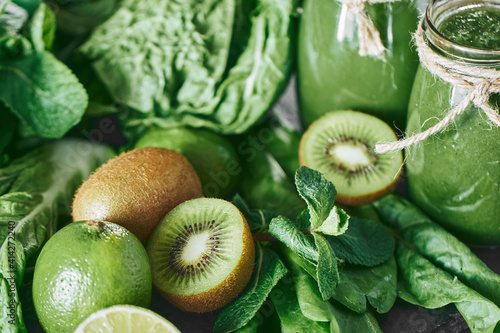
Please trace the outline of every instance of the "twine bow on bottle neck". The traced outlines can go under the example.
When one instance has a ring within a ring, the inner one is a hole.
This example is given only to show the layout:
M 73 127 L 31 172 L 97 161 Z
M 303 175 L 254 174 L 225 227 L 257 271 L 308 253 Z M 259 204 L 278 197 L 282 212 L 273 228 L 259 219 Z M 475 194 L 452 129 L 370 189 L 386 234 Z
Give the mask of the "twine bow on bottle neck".
M 367 3 L 371 4 L 392 2 L 397 0 L 337 0 L 342 4 L 346 6 L 347 10 L 355 15 L 358 29 L 359 51 L 359 56 L 365 56 L 369 55 L 374 56 L 379 56 L 386 50 L 381 40 L 380 35 L 372 20 L 365 10 L 365 6 Z
M 397 150 L 401 150 L 414 144 L 420 142 L 437 133 L 445 129 L 454 119 L 465 111 L 470 104 L 473 104 L 484 113 L 493 124 L 500 128 L 500 116 L 499 111 L 494 109 L 489 103 L 490 95 L 500 93 L 500 71 L 495 69 L 473 65 L 468 65 L 454 61 L 438 54 L 430 47 L 424 39 L 424 32 L 421 21 L 415 35 L 415 40 L 421 64 L 431 73 L 456 87 L 460 87 L 468 92 L 467 96 L 457 105 L 446 114 L 444 118 L 435 125 L 422 132 L 400 140 L 395 142 L 381 143 L 377 144 L 374 151 L 379 154 Z

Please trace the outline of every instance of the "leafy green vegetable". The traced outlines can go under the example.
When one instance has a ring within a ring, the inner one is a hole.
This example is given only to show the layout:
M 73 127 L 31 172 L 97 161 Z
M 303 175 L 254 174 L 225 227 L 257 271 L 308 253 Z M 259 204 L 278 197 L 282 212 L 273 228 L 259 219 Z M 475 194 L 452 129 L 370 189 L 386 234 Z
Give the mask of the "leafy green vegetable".
M 361 314 L 357 314 L 345 308 L 335 301 L 324 301 L 319 291 L 315 280 L 293 261 L 288 261 L 292 268 L 292 275 L 294 282 L 299 306 L 303 315 L 312 320 L 324 322 L 330 322 L 331 332 L 381 332 L 376 320 L 369 310 Z M 343 270 L 341 276 L 345 273 Z
M 302 332 L 306 333 L 315 332 L 329 332 L 329 326 L 327 323 L 315 321 L 308 318 L 303 314 L 299 305 L 296 294 L 294 292 L 294 286 L 291 280 L 286 281 L 282 279 L 271 292 L 270 297 L 281 321 L 282 332 L 295 332 L 297 333 Z
M 348 227 L 348 217 L 342 209 L 335 207 L 334 203 L 337 193 L 333 184 L 324 178 L 318 171 L 305 167 L 301 167 L 296 171 L 295 181 L 297 189 L 301 197 L 306 201 L 309 211 L 312 230 L 318 232 L 329 235 L 339 235 L 344 233 Z
M 300 266 L 290 259 L 288 262 L 292 268 L 292 275 L 296 291 L 298 303 L 302 313 L 308 318 L 315 321 L 330 322 L 332 318 L 331 304 L 327 301 L 324 301 L 319 290 L 315 280 Z
M 362 314 L 358 314 L 343 307 L 339 304 L 333 301 L 332 300 L 333 317 L 336 319 L 331 321 L 330 330 L 331 333 L 357 332 L 370 333 L 382 333 L 382 332 L 375 317 L 372 312 L 368 310 Z
M 250 281 L 243 292 L 236 300 L 222 308 L 215 323 L 214 332 L 231 332 L 245 326 L 257 313 L 273 288 L 278 282 L 282 278 L 287 274 L 287 269 L 275 252 L 269 249 L 262 247 L 258 242 L 256 245 L 256 260 L 254 270 Z
M 89 41 L 81 49 L 93 62 L 93 67 L 107 88 L 114 100 L 133 109 L 126 117 L 127 133 L 133 137 L 152 124 L 167 127 L 180 123 L 195 127 L 207 127 L 223 133 L 242 133 L 257 121 L 269 108 L 283 89 L 289 77 L 291 65 L 291 14 L 295 7 L 294 0 L 262 0 L 255 2 L 227 0 L 169 2 L 128 0 L 122 2 L 121 7 L 105 22 L 95 29 Z M 242 24 L 233 20 L 243 10 L 250 24 Z M 241 40 L 246 42 L 244 46 L 237 47 L 231 40 Z M 249 9 L 249 3 L 255 5 Z
M 297 130 L 285 124 L 279 120 L 271 117 L 262 124 L 250 132 L 250 134 L 262 139 L 267 149 L 274 157 L 284 171 L 288 178 L 292 181 L 294 180 L 295 173 L 300 166 L 298 152 L 302 134 Z
M 255 209 L 250 209 L 238 193 L 233 198 L 232 202 L 240 211 L 245 217 L 249 226 L 250 230 L 253 234 L 263 233 L 268 231 L 268 227 L 271 220 L 277 216 L 274 213 L 267 211 Z
M 252 145 L 250 139 L 251 137 L 242 142 L 238 147 L 243 168 L 243 172 L 240 178 L 239 187 L 243 196 L 251 207 L 266 210 L 288 218 L 293 219 L 307 206 L 298 194 L 296 189 L 272 154 L 269 153 L 263 145 L 258 144 Z
M 51 53 L 43 52 L 29 55 L 16 60 L 0 62 L 0 99 L 21 121 L 23 125 L 37 135 L 48 138 L 60 138 L 72 127 L 80 121 L 87 105 L 87 95 L 83 87 L 67 67 L 56 59 Z
M 29 27 L 29 39 L 33 42 L 34 48 L 38 52 L 42 52 L 45 50 L 51 50 L 54 42 L 56 27 L 56 21 L 55 16 L 51 9 L 46 5 L 43 2 L 34 13 L 31 19 Z
M 464 244 L 435 224 L 407 200 L 395 195 L 389 195 L 373 204 L 379 213 L 382 220 L 390 226 L 401 239 L 397 246 L 396 256 L 399 272 L 399 296 L 410 303 L 429 308 L 438 308 L 453 303 L 464 318 L 472 332 L 493 332 L 500 319 L 500 310 L 495 303 L 498 299 L 499 276 L 487 268 Z
M 397 245 L 396 257 L 400 272 L 401 285 L 399 296 L 403 299 L 411 303 L 428 308 L 439 308 L 451 303 L 455 305 L 466 321 L 472 333 L 479 332 L 489 333 L 494 332 L 495 328 L 500 320 L 500 310 L 495 304 L 472 289 L 468 288 L 455 277 L 444 271 L 438 268 L 426 259 L 412 251 L 403 244 Z
M 391 259 L 382 264 L 376 266 L 368 267 L 346 264 L 342 267 L 339 284 L 335 290 L 333 298 L 348 308 L 358 313 L 364 313 L 367 309 L 366 300 L 380 313 L 386 313 L 391 309 L 397 297 L 397 265 L 393 256 Z
M 293 252 L 300 256 L 302 258 L 310 262 L 315 265 L 318 263 L 318 251 L 313 240 L 306 236 L 302 231 L 298 229 L 292 221 L 281 216 L 272 219 L 269 225 L 269 233 L 286 246 Z
M 19 288 L 23 280 L 25 270 L 34 265 L 34 260 L 43 243 L 65 222 L 58 219 L 62 215 L 68 217 L 74 192 L 83 180 L 98 166 L 112 156 L 110 152 L 106 147 L 75 140 L 63 140 L 42 147 L 35 151 L 15 161 L 0 171 L 0 237 L 2 241 L 0 249 L 0 301 L 2 305 L 0 311 L 0 332 L 26 332 L 23 320 L 23 315 L 19 298 Z
M 433 222 L 415 206 L 401 196 L 390 195 L 374 203 L 375 207 L 384 221 L 391 227 L 396 229 L 397 233 L 421 255 L 438 267 L 457 277 L 464 283 L 492 301 L 500 307 L 500 276 L 492 271 L 464 244 L 455 237 Z
M 70 1 L 64 0 L 54 0 L 54 4 L 57 5 L 58 10 L 57 11 L 58 28 L 65 33 L 73 35 L 83 35 L 88 34 L 91 30 L 110 16 L 116 8 L 118 0 L 94 0 L 90 1 L 86 0 L 74 0 Z
M 79 122 L 88 104 L 88 98 L 85 90 L 76 77 L 66 66 L 47 50 L 51 48 L 54 38 L 55 22 L 53 12 L 44 4 L 40 4 L 29 22 L 26 36 L 17 33 L 0 36 L 0 101 L 20 120 L 22 127 L 20 132 L 25 136 L 34 135 L 46 138 L 60 138 Z
M 339 282 L 339 274 L 337 260 L 335 253 L 325 238 L 321 234 L 313 233 L 316 246 L 318 250 L 317 278 L 319 289 L 323 299 L 327 300 L 331 298 Z
M 9 1 L 3 1 L 0 5 L 0 37 L 3 35 L 17 34 L 21 29 L 27 21 L 29 15 L 27 11 L 23 8 Z
M 17 119 L 2 105 L 0 103 L 0 119 L 3 119 L 0 123 L 0 154 L 2 153 L 9 143 L 14 133 L 15 127 L 17 123 Z
M 357 265 L 370 266 L 374 266 L 388 261 L 393 255 L 395 240 L 388 229 L 381 224 L 369 220 L 350 217 L 349 222 L 349 227 L 345 233 L 336 237 L 325 236 L 338 257 L 345 260 L 349 263 Z

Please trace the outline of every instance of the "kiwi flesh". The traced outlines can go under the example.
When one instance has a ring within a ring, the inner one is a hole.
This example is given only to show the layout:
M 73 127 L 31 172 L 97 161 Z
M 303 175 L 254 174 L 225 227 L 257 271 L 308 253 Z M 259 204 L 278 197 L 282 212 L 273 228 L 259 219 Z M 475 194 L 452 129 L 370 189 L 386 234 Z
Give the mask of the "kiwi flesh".
M 385 122 L 371 115 L 356 111 L 348 110 L 331 111 L 312 123 L 302 137 L 299 150 L 299 156 L 300 164 L 319 171 L 336 186 L 337 194 L 337 202 L 347 205 L 360 205 L 368 203 L 394 190 L 401 175 L 403 162 L 403 156 L 401 151 L 382 154 L 375 154 L 374 149 L 376 144 L 380 142 L 397 140 L 395 133 Z
M 146 249 L 151 263 L 153 275 L 153 283 L 160 293 L 171 303 L 182 310 L 201 313 L 216 310 L 233 300 L 246 286 L 252 274 L 255 257 L 255 250 L 252 236 L 246 220 L 237 208 L 229 202 L 222 199 L 212 198 L 200 198 L 187 201 L 181 204 L 168 213 L 152 234 Z
M 161 148 L 142 148 L 132 150 L 122 154 L 110 160 L 95 171 L 78 189 L 73 200 L 72 211 L 73 221 L 92 220 L 99 220 L 117 223 L 135 234 L 145 246 L 151 233 L 169 211 L 182 202 L 193 198 L 202 197 L 201 183 L 194 169 L 184 156 L 172 150 Z

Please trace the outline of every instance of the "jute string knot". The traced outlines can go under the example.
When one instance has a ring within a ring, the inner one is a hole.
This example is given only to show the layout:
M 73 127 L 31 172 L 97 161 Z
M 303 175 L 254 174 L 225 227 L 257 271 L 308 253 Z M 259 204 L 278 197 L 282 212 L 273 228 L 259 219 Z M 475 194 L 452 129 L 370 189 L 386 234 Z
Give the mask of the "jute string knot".
M 358 28 L 359 51 L 358 52 L 360 56 L 368 56 L 366 55 L 379 56 L 386 50 L 381 40 L 379 31 L 378 31 L 373 22 L 365 10 L 365 5 L 368 3 L 372 4 L 377 3 L 383 3 L 397 1 L 395 0 L 337 0 L 346 6 L 347 10 L 355 15 Z
M 434 75 L 455 86 L 462 88 L 468 92 L 467 96 L 458 104 L 453 108 L 435 125 L 422 132 L 400 140 L 395 142 L 383 143 L 376 144 L 375 152 L 380 154 L 392 151 L 401 150 L 414 144 L 420 142 L 437 133 L 445 129 L 454 119 L 465 111 L 471 103 L 481 110 L 493 124 L 500 128 L 500 113 L 489 105 L 489 99 L 492 94 L 500 93 L 500 71 L 490 68 L 483 67 L 475 65 L 467 65 L 447 58 L 438 54 L 428 45 L 424 39 L 424 32 L 421 21 L 415 34 L 415 41 L 420 59 L 421 64 L 430 72 Z

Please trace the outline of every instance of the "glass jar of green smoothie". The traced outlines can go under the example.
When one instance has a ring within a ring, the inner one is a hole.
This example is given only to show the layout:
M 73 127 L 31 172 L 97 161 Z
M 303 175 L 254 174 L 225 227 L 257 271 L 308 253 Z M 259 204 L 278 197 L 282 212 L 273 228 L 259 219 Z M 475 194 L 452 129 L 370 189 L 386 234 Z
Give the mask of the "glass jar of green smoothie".
M 429 6 L 421 26 L 423 48 L 419 47 L 419 53 L 428 63 L 422 63 L 417 72 L 410 99 L 407 129 L 408 134 L 423 133 L 446 121 L 447 125 L 432 135 L 408 147 L 406 165 L 409 196 L 435 220 L 469 244 L 481 246 L 500 246 L 500 118 L 498 114 L 500 103 L 500 0 L 433 0 Z M 420 52 L 428 47 L 428 51 Z
M 411 34 L 417 26 L 419 11 L 416 4 L 418 0 L 376 0 L 372 1 L 358 0 L 305 0 L 299 26 L 298 55 L 298 93 L 303 124 L 307 126 L 322 115 L 332 110 L 353 109 L 372 114 L 399 128 L 404 128 L 411 87 L 418 64 L 418 57 L 411 47 Z M 372 48 L 370 42 L 377 39 L 382 42 L 382 49 Z M 366 18 L 372 22 L 374 26 L 366 26 Z M 368 40 L 368 48 L 364 47 L 364 40 Z

